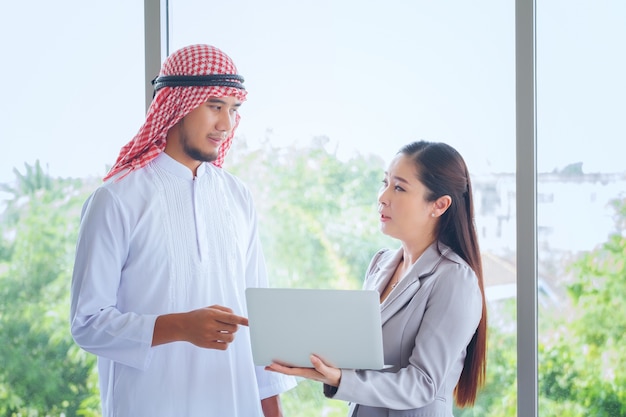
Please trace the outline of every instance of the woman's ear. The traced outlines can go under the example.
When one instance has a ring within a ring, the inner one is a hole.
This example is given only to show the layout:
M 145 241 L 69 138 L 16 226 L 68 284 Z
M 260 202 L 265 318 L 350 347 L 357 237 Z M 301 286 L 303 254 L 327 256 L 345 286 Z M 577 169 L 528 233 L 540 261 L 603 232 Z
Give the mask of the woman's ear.
M 443 215 L 450 206 L 452 201 L 451 197 L 449 195 L 445 195 L 440 197 L 434 202 L 434 213 L 436 217 Z

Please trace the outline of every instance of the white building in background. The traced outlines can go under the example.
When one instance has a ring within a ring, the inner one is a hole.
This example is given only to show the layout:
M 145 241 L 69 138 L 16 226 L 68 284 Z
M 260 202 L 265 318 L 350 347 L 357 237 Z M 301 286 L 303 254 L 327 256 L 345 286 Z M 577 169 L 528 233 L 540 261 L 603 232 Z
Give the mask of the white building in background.
M 537 209 L 538 239 L 539 248 L 548 248 L 555 251 L 572 252 L 588 251 L 605 242 L 610 234 L 615 232 L 615 213 L 610 201 L 619 198 L 626 198 L 626 174 L 579 174 L 551 173 L 538 175 Z M 476 212 L 476 221 L 480 236 L 482 249 L 498 253 L 509 250 L 514 252 L 516 243 L 516 187 L 514 174 L 495 174 L 473 178 Z
M 578 167 L 574 166 L 569 172 L 538 174 L 537 195 L 537 212 L 540 302 L 557 303 L 562 294 L 560 290 L 568 278 L 564 273 L 565 267 L 578 253 L 592 250 L 608 240 L 609 235 L 616 232 L 615 211 L 611 204 L 613 200 L 626 197 L 626 174 L 583 174 Z M 472 178 L 475 199 L 476 221 L 483 258 L 487 297 L 492 301 L 514 297 L 516 289 L 516 271 L 515 264 L 516 242 L 516 187 L 514 174 L 494 174 Z

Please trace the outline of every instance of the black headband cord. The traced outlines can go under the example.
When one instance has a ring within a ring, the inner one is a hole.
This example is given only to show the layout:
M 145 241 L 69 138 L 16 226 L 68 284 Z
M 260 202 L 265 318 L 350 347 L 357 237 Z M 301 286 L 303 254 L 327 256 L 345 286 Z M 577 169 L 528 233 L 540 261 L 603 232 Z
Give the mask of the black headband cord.
M 173 75 L 159 76 L 152 80 L 152 84 L 154 87 L 155 94 L 160 89 L 166 87 L 180 87 L 203 86 L 231 87 L 246 90 L 243 84 L 244 79 L 241 75 L 235 74 L 211 74 L 209 75 Z

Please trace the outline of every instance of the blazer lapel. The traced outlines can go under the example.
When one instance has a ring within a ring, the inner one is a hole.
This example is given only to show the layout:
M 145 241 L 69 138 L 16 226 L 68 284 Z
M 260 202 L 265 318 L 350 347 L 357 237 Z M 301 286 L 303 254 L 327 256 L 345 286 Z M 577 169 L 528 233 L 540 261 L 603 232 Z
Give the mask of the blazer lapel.
M 421 285 L 420 279 L 425 278 L 433 274 L 437 267 L 443 259 L 445 255 L 450 249 L 446 245 L 439 244 L 443 254 L 439 254 L 436 243 L 432 243 L 420 257 L 412 266 L 406 275 L 384 301 L 381 305 L 381 321 L 383 325 L 388 320 L 411 300 L 415 296 Z M 381 265 L 379 275 L 376 280 L 376 288 L 381 294 L 395 269 L 402 256 L 402 249 L 399 249 L 389 261 L 385 265 Z
M 374 289 L 381 293 L 383 292 L 385 287 L 395 270 L 399 261 L 402 257 L 403 253 L 401 248 L 393 252 L 391 251 L 383 253 L 376 266 L 376 269 L 372 271 L 372 279 L 367 281 L 369 282 L 366 289 Z

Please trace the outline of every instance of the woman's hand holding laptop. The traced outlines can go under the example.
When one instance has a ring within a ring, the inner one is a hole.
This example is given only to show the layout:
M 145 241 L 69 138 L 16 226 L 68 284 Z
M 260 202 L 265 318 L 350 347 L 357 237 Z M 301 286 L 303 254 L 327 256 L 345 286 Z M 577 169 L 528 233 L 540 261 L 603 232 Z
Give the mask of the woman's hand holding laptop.
M 279 364 L 275 362 L 264 368 L 267 370 L 294 376 L 303 377 L 309 379 L 315 380 L 334 387 L 338 387 L 341 379 L 341 370 L 333 367 L 324 363 L 322 359 L 315 355 L 311 355 L 310 359 L 314 368 L 306 368 L 290 367 Z

